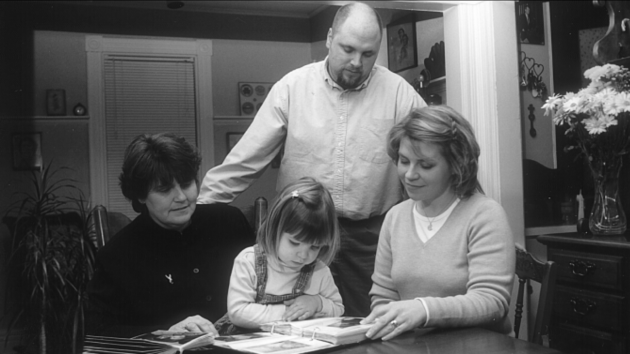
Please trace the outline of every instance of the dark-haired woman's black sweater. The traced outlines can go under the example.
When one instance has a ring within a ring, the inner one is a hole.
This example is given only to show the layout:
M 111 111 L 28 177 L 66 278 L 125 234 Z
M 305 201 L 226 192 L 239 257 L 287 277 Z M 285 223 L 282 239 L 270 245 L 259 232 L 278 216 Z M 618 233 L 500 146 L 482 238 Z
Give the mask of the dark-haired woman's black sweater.
M 204 205 L 198 204 L 191 220 L 191 224 L 181 232 L 164 229 L 153 221 L 148 214 L 141 214 L 111 239 L 97 254 L 96 270 L 88 288 L 89 304 L 86 321 L 88 334 L 92 334 L 129 337 L 157 329 L 166 329 L 189 316 L 199 315 L 213 322 L 226 313 L 227 291 L 234 258 L 241 250 L 255 242 L 252 230 L 239 209 L 222 204 Z

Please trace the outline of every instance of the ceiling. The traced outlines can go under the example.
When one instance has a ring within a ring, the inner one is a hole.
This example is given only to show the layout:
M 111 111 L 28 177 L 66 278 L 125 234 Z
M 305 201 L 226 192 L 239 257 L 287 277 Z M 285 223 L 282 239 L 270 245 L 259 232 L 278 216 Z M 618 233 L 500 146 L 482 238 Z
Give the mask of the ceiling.
M 233 1 L 203 1 L 181 0 L 139 1 L 135 0 L 119 1 L 104 1 L 89 0 L 85 1 L 55 1 L 59 3 L 70 3 L 76 5 L 158 9 L 172 11 L 182 11 L 205 12 L 287 17 L 308 18 L 312 17 L 331 6 L 341 6 L 354 1 Z M 370 1 L 369 4 L 377 8 L 384 8 L 406 10 L 437 11 L 442 11 L 465 1 Z M 183 5 L 179 8 L 170 10 L 169 5 Z M 45 1 L 50 4 L 54 2 Z
M 187 0 L 174 1 L 168 0 L 154 1 L 138 1 L 134 0 L 122 1 L 102 1 L 56 1 L 59 3 L 71 3 L 75 5 L 117 7 L 140 8 L 179 11 L 207 12 L 271 16 L 309 18 L 317 14 L 330 6 L 340 6 L 352 1 L 193 1 Z M 169 8 L 173 6 L 176 8 Z

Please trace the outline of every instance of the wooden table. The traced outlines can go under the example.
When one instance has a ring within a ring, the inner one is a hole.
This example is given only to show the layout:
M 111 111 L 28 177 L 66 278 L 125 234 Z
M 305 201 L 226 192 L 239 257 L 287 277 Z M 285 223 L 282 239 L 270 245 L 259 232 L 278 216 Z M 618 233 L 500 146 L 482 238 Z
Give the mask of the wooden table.
M 328 350 L 325 353 L 342 354 L 461 354 L 497 354 L 501 353 L 520 354 L 558 354 L 562 352 L 525 341 L 480 328 L 463 328 L 459 329 L 437 330 L 429 332 L 422 329 L 407 333 L 385 342 L 379 340 Z M 211 350 L 190 352 L 190 354 L 210 353 L 215 354 L 226 352 L 235 353 L 234 351 L 227 351 L 220 348 L 215 348 Z

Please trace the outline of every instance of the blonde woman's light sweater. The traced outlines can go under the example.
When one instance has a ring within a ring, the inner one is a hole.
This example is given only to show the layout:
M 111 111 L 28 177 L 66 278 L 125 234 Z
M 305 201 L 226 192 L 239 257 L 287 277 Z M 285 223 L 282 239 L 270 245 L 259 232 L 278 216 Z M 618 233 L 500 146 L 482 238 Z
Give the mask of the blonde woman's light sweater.
M 504 210 L 495 200 L 478 193 L 461 200 L 438 233 L 426 243 L 422 242 L 417 234 L 413 217 L 414 200 L 407 200 L 395 206 L 388 212 L 381 230 L 370 294 L 373 309 L 393 301 L 423 298 L 430 315 L 425 327 L 447 327 L 480 326 L 505 334 L 511 333 L 512 329 L 508 315 L 510 299 L 514 278 L 515 256 L 513 236 Z

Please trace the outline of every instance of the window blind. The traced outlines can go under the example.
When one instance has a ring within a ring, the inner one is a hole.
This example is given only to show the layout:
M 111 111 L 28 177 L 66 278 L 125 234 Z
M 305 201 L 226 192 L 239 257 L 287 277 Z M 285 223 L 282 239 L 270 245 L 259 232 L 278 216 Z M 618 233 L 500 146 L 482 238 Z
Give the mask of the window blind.
M 120 211 L 133 218 L 138 214 L 131 209 L 131 203 L 123 197 L 118 178 L 121 172 L 125 149 L 137 135 L 170 132 L 183 137 L 197 147 L 196 134 L 197 119 L 196 108 L 195 62 L 191 57 L 166 57 L 109 55 L 104 58 L 104 100 L 106 128 L 107 189 L 109 209 Z

